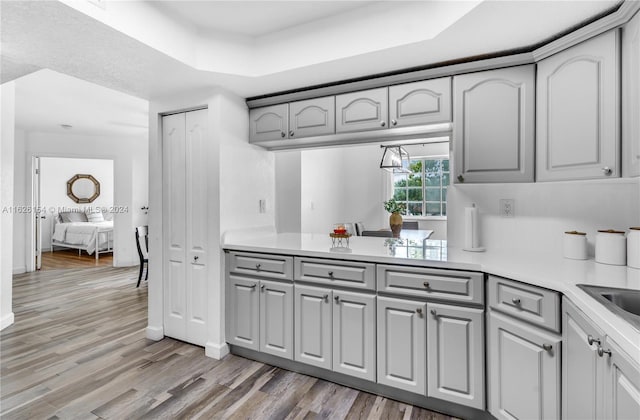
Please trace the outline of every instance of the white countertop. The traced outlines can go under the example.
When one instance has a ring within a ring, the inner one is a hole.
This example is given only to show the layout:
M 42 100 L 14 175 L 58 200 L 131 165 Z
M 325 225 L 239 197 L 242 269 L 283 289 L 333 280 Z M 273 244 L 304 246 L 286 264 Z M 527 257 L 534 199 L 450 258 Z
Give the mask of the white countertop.
M 413 242 L 407 247 L 405 241 L 374 237 L 350 237 L 349 250 L 342 248 L 332 248 L 332 241 L 328 234 L 300 234 L 292 233 L 276 234 L 254 231 L 254 233 L 226 235 L 222 247 L 229 250 L 245 251 L 371 262 L 479 271 L 555 290 L 565 295 L 633 358 L 640 362 L 640 332 L 629 323 L 614 314 L 585 292 L 575 285 L 582 284 L 635 289 L 640 291 L 640 270 L 621 266 L 613 266 L 596 263 L 593 259 L 583 261 L 566 259 L 559 255 L 550 255 L 542 250 L 536 254 L 513 251 L 491 251 L 476 253 L 448 247 L 446 241 L 428 240 L 424 244 Z

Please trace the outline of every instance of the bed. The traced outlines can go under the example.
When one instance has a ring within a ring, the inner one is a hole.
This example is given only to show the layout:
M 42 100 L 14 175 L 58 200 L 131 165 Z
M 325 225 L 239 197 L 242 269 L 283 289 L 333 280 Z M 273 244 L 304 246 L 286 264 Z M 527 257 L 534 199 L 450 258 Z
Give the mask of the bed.
M 51 252 L 54 252 L 54 246 L 74 249 L 78 249 L 79 253 L 85 251 L 90 255 L 94 254 L 97 261 L 101 254 L 113 252 L 113 220 L 104 220 L 101 213 L 99 217 L 88 216 L 83 212 L 67 212 L 60 213 L 53 219 L 51 241 Z

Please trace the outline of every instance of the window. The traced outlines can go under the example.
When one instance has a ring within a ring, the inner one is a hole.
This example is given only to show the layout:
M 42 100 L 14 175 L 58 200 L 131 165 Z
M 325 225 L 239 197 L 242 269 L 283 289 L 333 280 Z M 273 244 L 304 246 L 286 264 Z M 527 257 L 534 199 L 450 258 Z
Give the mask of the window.
M 428 217 L 433 216 L 442 217 L 446 216 L 446 210 L 447 188 L 449 184 L 449 158 L 426 158 L 424 159 L 412 159 L 408 165 L 410 173 L 402 174 L 394 174 L 394 197 L 396 201 L 405 202 L 407 210 L 406 216 Z

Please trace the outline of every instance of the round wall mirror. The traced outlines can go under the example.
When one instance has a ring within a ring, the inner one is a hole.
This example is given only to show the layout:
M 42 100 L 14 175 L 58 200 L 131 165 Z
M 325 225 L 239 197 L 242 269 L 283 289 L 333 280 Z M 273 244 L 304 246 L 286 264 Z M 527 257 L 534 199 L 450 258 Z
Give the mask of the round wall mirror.
M 100 184 L 92 175 L 84 174 L 75 174 L 67 183 L 67 194 L 75 203 L 92 203 L 100 194 Z

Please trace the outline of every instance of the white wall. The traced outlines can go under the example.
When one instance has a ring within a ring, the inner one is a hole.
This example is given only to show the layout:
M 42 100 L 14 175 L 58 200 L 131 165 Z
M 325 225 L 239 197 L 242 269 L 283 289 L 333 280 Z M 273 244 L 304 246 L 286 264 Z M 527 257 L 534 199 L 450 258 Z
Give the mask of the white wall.
M 25 186 L 26 172 L 24 156 L 26 144 L 24 131 L 16 127 L 15 132 L 14 165 L 14 203 L 26 203 L 26 189 L 19 186 Z M 18 243 L 14 234 L 13 243 L 13 274 L 25 273 L 26 269 L 26 246 L 16 246 Z M 33 215 L 30 213 L 15 213 L 13 220 L 13 228 L 14 232 L 26 232 L 27 226 Z
M 118 245 L 114 252 L 114 266 L 130 266 L 139 264 L 134 235 L 134 226 L 147 223 L 140 223 L 141 219 L 146 220 L 144 213 L 136 203 L 147 200 L 147 195 L 144 190 L 148 182 L 148 140 L 146 136 L 129 138 L 75 135 L 71 133 L 47 133 L 25 131 L 24 149 L 15 155 L 16 161 L 21 160 L 25 169 L 23 179 L 16 179 L 16 190 L 24 201 L 16 204 L 20 205 L 31 206 L 32 187 L 30 171 L 33 157 L 56 157 L 100 159 L 113 159 L 114 187 L 113 206 L 122 206 L 126 211 L 114 214 L 114 242 Z M 14 248 L 23 248 L 28 259 L 30 244 L 25 238 L 31 238 L 33 234 L 30 223 L 25 223 L 24 231 L 16 231 L 14 237 Z M 28 266 L 26 260 L 14 261 L 15 267 Z
M 12 311 L 12 273 L 13 251 L 12 237 L 13 233 L 14 179 L 15 112 L 15 85 L 13 81 L 0 85 L 0 127 L 1 131 L 0 152 L 0 189 L 0 205 L 1 209 L 0 230 L 0 330 L 5 328 L 14 322 L 14 315 Z
M 490 249 L 512 249 L 528 251 L 533 253 L 546 252 L 562 255 L 563 232 L 573 229 L 586 232 L 592 256 L 596 231 L 609 228 L 625 230 L 632 226 L 640 226 L 640 179 L 623 179 L 541 183 L 459 185 L 449 188 L 449 213 L 448 226 L 450 246 L 462 247 L 464 239 L 464 208 L 475 202 L 479 208 L 481 244 Z M 504 218 L 499 215 L 499 199 L 515 199 L 515 218 Z
M 222 234 L 227 230 L 275 225 L 275 159 L 272 152 L 248 144 L 248 112 L 243 99 L 220 89 L 211 89 L 151 100 L 149 113 L 150 199 L 150 254 L 156 257 L 150 260 L 149 279 L 158 279 L 148 284 L 149 310 L 147 337 L 156 340 L 163 338 L 163 298 L 165 292 L 162 282 L 163 227 L 162 220 L 162 159 L 161 114 L 201 107 L 208 107 L 208 136 L 210 140 L 207 154 L 211 163 L 206 174 L 208 192 L 207 196 L 210 219 L 208 232 L 211 257 L 209 261 L 209 279 L 206 290 L 208 311 L 207 318 L 208 338 L 204 350 L 209 357 L 221 358 L 228 352 L 224 332 L 225 319 L 224 314 L 224 254 L 220 245 Z M 267 208 L 265 213 L 259 213 L 259 199 L 266 199 Z
M 301 176 L 302 171 L 301 164 L 301 150 L 294 150 L 292 151 L 281 151 L 275 153 L 275 180 L 276 202 L 275 210 L 276 214 L 276 230 L 280 233 L 290 232 L 295 233 L 301 232 L 302 220 L 301 207 L 302 199 L 301 195 L 302 191 Z
M 114 203 L 114 173 L 112 160 L 98 159 L 58 158 L 40 158 L 40 184 L 41 188 L 40 206 L 47 210 L 42 225 L 42 249 L 49 251 L 53 219 L 58 212 L 67 209 L 105 208 L 111 209 Z M 77 174 L 91 174 L 100 184 L 100 194 L 92 203 L 84 204 L 76 204 L 67 194 L 67 181 Z

